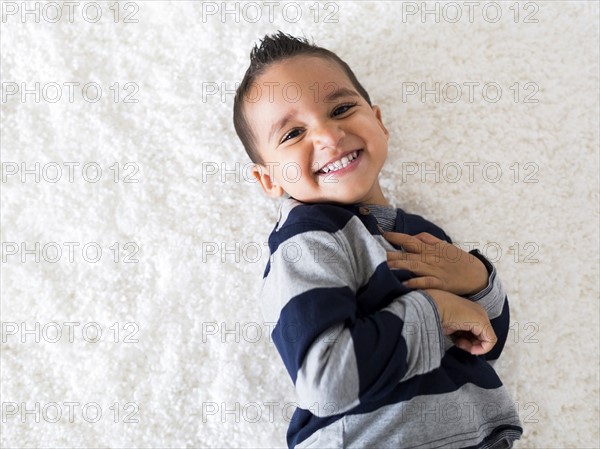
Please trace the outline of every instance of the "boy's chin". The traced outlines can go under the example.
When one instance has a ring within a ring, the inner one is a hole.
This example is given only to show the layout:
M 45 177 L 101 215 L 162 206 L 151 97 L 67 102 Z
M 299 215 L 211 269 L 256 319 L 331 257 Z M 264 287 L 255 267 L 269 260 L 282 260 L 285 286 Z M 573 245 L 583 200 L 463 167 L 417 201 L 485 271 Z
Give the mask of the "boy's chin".
M 302 202 L 310 204 L 314 204 L 316 203 L 323 204 L 327 203 L 328 204 L 332 204 L 344 206 L 353 204 L 356 203 L 352 201 L 335 198 L 331 198 L 309 199 L 303 199 L 293 198 L 296 199 Z
M 342 205 L 347 205 L 358 204 L 360 201 L 361 195 L 354 192 L 345 192 L 348 194 L 342 195 L 332 195 L 330 196 L 326 195 L 320 196 L 316 198 L 314 196 L 302 195 L 302 193 L 284 192 L 281 196 L 282 199 L 292 198 L 300 202 L 313 204 L 316 203 L 328 203 Z

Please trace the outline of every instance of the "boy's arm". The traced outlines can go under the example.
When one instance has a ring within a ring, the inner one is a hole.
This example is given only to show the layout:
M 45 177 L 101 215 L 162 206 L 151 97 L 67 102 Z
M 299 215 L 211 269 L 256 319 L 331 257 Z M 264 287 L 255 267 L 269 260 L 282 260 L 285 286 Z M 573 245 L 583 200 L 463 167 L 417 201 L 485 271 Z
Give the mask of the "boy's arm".
M 487 312 L 498 340 L 492 351 L 484 355 L 489 361 L 498 358 L 504 346 L 509 330 L 509 308 L 507 298 L 495 268 L 478 250 L 472 250 L 467 254 L 459 248 L 451 245 L 451 239 L 442 229 L 420 216 L 412 214 L 402 214 L 401 230 L 408 234 L 394 232 L 383 234 L 390 243 L 404 247 L 407 253 L 389 252 L 388 257 L 391 261 L 390 268 L 402 268 L 410 270 L 417 276 L 407 282 L 407 286 L 414 288 L 437 288 L 462 295 L 482 306 Z M 478 286 L 475 294 L 471 294 L 474 284 Z M 476 259 L 482 261 L 475 264 Z M 409 231 L 415 234 L 408 235 Z
M 347 240 L 345 232 L 352 234 L 368 231 L 356 220 L 346 225 L 357 227 L 353 231 L 335 232 L 328 230 L 294 231 L 292 226 L 284 230 L 290 235 L 273 250 L 267 269 L 262 293 L 264 317 L 277 323 L 272 333 L 273 340 L 295 385 L 300 407 L 316 411 L 317 416 L 328 416 L 344 412 L 362 403 L 378 400 L 388 394 L 400 382 L 439 367 L 444 353 L 443 332 L 435 303 L 427 293 L 402 287 L 395 275 L 387 268 L 385 251 L 380 245 L 368 245 L 363 237 Z M 374 300 L 388 305 L 371 313 L 364 313 L 357 301 L 359 290 Z M 402 293 L 392 298 L 386 298 L 385 286 L 395 284 Z

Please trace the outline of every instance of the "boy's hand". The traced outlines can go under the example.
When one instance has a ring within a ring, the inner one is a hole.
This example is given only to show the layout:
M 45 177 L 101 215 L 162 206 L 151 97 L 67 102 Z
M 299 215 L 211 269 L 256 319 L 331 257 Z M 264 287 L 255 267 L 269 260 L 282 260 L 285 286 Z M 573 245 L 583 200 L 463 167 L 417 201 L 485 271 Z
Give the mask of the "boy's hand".
M 497 342 L 497 338 L 486 311 L 479 304 L 445 291 L 433 289 L 423 290 L 432 297 L 435 302 L 440 316 L 440 320 L 445 334 L 450 336 L 456 346 L 474 355 L 482 355 L 490 351 Z
M 428 233 L 423 233 L 413 236 L 407 234 L 392 232 L 384 232 L 383 237 L 391 243 L 402 246 L 406 252 L 394 251 L 387 251 L 388 266 L 393 269 L 406 269 L 418 276 L 403 283 L 409 288 L 422 289 L 440 289 L 457 295 L 466 296 L 472 295 L 484 289 L 488 282 L 488 273 L 486 267 L 480 260 L 456 246 L 439 239 Z

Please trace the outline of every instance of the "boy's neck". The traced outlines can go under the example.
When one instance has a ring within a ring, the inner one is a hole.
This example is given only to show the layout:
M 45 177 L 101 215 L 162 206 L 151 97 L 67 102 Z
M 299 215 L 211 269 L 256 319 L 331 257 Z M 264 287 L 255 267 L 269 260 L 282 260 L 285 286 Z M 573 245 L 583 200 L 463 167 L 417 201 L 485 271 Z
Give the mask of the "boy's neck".
M 360 204 L 374 204 L 384 206 L 390 206 L 390 202 L 386 199 L 380 186 L 378 182 L 374 189 L 374 191 L 370 198 L 366 201 L 365 201 Z

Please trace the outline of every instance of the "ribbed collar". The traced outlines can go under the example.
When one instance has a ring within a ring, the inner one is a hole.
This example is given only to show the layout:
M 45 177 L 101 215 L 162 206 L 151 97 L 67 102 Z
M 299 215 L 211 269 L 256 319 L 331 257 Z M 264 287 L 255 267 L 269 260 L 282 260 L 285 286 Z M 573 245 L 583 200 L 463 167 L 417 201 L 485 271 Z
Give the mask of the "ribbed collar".
M 361 206 L 367 207 L 372 215 L 376 218 L 379 226 L 381 228 L 385 231 L 393 231 L 395 224 L 397 214 L 397 210 L 393 205 L 387 206 L 380 205 L 376 204 L 366 204 L 366 203 Z
M 376 204 L 363 203 L 354 206 L 359 206 L 366 207 L 371 215 L 375 217 L 380 228 L 384 231 L 393 231 L 395 226 L 397 211 L 396 207 L 392 205 L 386 206 Z M 286 194 L 287 195 L 280 203 L 279 211 L 278 228 L 287 220 L 287 217 L 293 208 L 302 203 Z

